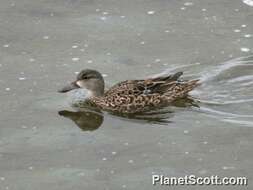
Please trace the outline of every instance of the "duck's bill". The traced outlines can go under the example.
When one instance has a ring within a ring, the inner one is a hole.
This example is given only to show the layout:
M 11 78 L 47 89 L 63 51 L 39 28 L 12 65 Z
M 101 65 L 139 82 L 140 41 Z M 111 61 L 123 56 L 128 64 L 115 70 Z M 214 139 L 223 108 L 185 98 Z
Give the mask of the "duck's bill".
M 65 86 L 62 88 L 58 90 L 58 92 L 63 93 L 69 92 L 69 91 L 80 88 L 76 83 L 77 82 L 74 82 L 70 84 L 66 86 Z

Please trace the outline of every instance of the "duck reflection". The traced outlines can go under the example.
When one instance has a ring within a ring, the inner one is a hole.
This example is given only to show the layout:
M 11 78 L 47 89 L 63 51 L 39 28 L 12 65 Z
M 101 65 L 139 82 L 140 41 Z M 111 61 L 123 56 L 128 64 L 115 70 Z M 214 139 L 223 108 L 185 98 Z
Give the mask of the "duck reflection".
M 188 107 L 199 107 L 196 101 L 188 97 L 188 98 L 178 100 L 173 103 L 172 107 L 167 107 L 163 109 L 155 110 L 151 112 L 142 113 L 136 114 L 130 114 L 114 113 L 116 112 L 108 113 L 112 116 L 115 116 L 120 119 L 127 120 L 130 122 L 147 123 L 157 124 L 162 125 L 168 125 L 166 124 L 173 122 L 169 120 L 174 116 L 175 109 L 172 108 L 179 107 L 183 108 Z M 104 120 L 104 113 L 101 111 L 97 109 L 92 109 L 89 107 L 86 108 L 78 109 L 78 111 L 74 111 L 64 110 L 58 112 L 60 116 L 63 116 L 73 121 L 81 130 L 86 131 L 93 131 L 99 128 L 102 124 Z
M 74 111 L 63 110 L 58 112 L 59 115 L 67 118 L 73 121 L 81 130 L 86 131 L 93 131 L 97 129 L 102 125 L 104 118 L 103 114 L 99 111 L 88 110 Z

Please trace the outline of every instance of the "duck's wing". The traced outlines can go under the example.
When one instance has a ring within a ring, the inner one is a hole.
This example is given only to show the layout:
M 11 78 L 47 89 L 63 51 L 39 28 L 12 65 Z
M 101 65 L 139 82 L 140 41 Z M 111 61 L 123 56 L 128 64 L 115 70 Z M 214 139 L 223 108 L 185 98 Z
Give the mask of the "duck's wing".
M 145 80 L 127 80 L 116 84 L 109 89 L 109 90 L 105 92 L 105 96 L 109 96 L 115 94 L 129 95 L 132 94 L 139 94 L 141 93 L 138 88 L 138 83 L 140 83 L 144 81 Z
M 110 88 L 105 94 L 105 96 L 110 96 L 114 94 L 121 95 L 138 95 L 142 94 L 147 95 L 155 94 L 159 94 L 161 95 L 168 91 L 169 89 L 179 83 L 178 78 L 184 73 L 180 72 L 179 72 L 172 75 L 161 77 L 152 78 L 144 80 L 127 80 L 119 83 Z

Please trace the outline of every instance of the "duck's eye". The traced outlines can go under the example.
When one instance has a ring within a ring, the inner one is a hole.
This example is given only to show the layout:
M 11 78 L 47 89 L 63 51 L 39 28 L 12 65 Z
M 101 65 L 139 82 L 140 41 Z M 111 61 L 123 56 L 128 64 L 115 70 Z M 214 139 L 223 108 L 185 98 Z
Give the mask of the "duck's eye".
M 85 79 L 88 79 L 88 76 L 84 76 L 81 78 Z

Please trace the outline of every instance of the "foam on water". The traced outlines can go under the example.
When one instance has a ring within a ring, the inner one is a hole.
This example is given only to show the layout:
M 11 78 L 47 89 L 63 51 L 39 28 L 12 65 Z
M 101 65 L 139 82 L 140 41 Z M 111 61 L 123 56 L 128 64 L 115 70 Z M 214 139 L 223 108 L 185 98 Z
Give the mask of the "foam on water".
M 152 10 L 147 12 L 148 15 L 152 15 L 155 14 L 155 11 Z
M 72 60 L 74 62 L 79 61 L 81 59 L 77 57 L 73 57 Z
M 245 47 L 241 47 L 241 51 L 244 52 L 249 52 L 251 50 L 249 48 Z
M 243 4 L 244 3 L 250 6 L 253 6 L 253 0 L 243 0 Z
M 253 36 L 250 34 L 245 34 L 244 37 L 249 38 Z

